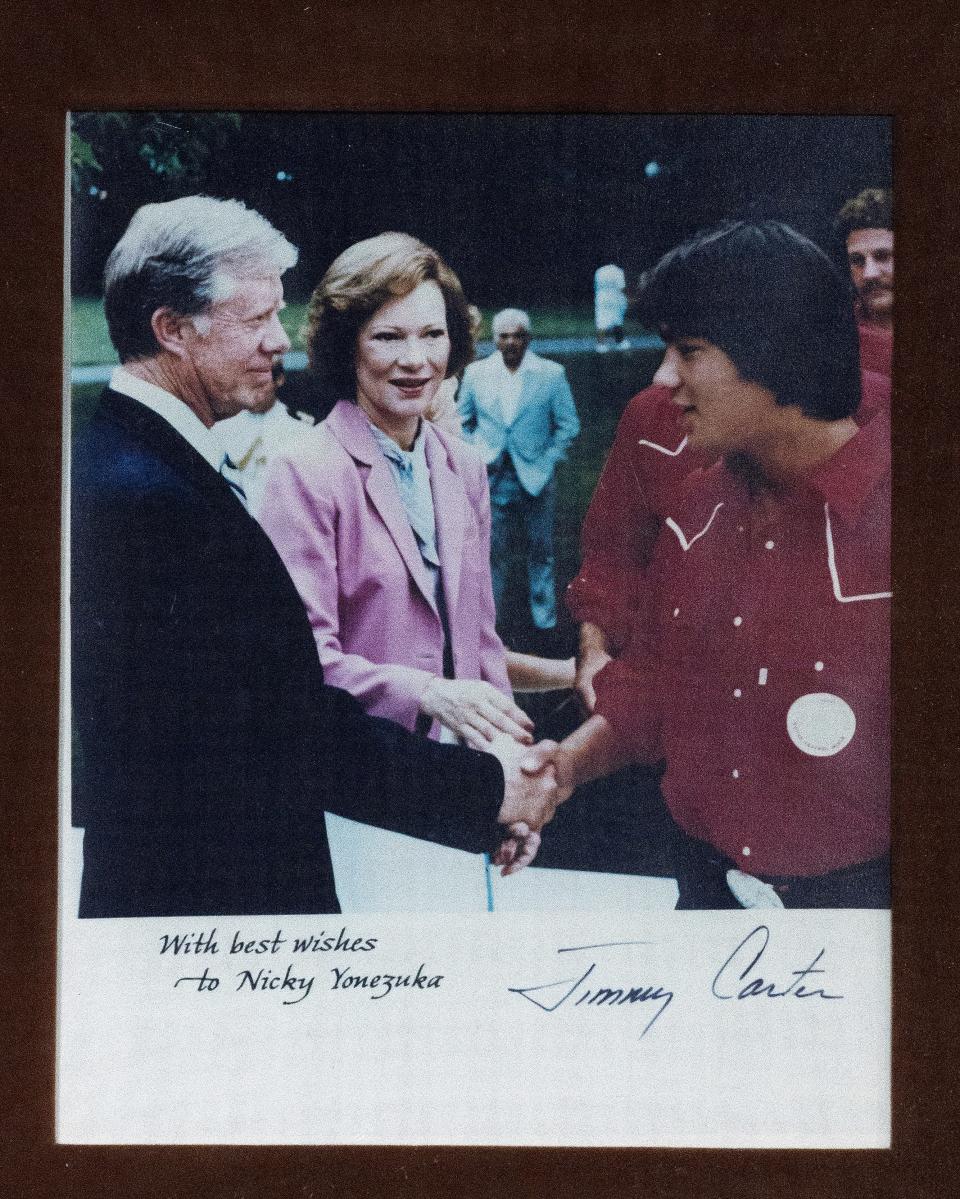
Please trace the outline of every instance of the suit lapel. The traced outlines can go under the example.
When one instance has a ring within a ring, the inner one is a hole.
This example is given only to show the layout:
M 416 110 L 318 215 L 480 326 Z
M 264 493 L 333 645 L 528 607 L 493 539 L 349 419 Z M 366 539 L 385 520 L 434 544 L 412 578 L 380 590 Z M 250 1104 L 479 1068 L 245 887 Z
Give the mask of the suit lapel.
M 236 573 L 239 595 L 259 594 L 277 628 L 283 628 L 288 637 L 302 641 L 307 660 L 318 664 L 309 618 L 291 576 L 269 537 L 234 494 L 228 482 L 178 433 L 158 414 L 131 398 L 107 389 L 101 397 L 97 418 L 118 425 L 154 462 L 158 459 L 188 486 L 193 487 L 211 507 L 215 518 L 206 525 L 215 527 L 217 542 L 211 546 L 211 567 L 215 561 L 222 569 L 225 562 Z M 231 548 L 225 555 L 223 543 Z
M 388 463 L 370 433 L 366 418 L 357 406 L 345 401 L 340 401 L 324 422 L 328 430 L 359 465 L 361 477 L 365 474 L 365 491 L 372 505 L 387 529 L 411 576 L 427 602 L 435 609 L 435 598 L 432 580 L 423 561 Z
M 441 564 L 441 574 L 450 627 L 456 627 L 456 611 L 459 600 L 463 547 L 469 512 L 469 505 L 462 481 L 452 468 L 446 447 L 434 430 L 427 425 L 426 454 L 437 521 L 438 552 Z
M 100 408 L 104 415 L 159 456 L 179 474 L 215 503 L 234 516 L 241 512 L 251 520 L 225 478 L 221 475 L 165 420 L 146 406 L 127 396 L 108 389 L 101 395 Z

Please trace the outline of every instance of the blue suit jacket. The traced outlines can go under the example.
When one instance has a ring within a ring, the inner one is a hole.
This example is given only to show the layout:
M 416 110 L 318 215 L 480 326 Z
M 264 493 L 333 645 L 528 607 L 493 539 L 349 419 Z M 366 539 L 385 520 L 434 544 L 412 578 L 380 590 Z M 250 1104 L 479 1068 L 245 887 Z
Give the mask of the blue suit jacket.
M 465 432 L 489 466 L 504 450 L 509 454 L 521 484 L 530 495 L 538 495 L 552 477 L 556 464 L 565 458 L 568 448 L 580 431 L 578 416 L 564 368 L 527 350 L 522 364 L 523 382 L 516 416 L 512 424 L 506 424 L 497 396 L 501 357 L 499 352 L 467 366 L 458 395 L 458 403 Z
M 85 827 L 80 916 L 120 916 L 330 912 L 338 909 L 324 823 L 324 809 L 478 852 L 490 845 L 503 774 L 494 757 L 416 737 L 390 722 L 366 716 L 352 696 L 325 685 L 309 621 L 289 575 L 265 533 L 236 499 L 225 480 L 163 419 L 130 398 L 109 391 L 75 445 L 72 480 L 71 577 L 73 723 L 75 736 L 74 823 Z

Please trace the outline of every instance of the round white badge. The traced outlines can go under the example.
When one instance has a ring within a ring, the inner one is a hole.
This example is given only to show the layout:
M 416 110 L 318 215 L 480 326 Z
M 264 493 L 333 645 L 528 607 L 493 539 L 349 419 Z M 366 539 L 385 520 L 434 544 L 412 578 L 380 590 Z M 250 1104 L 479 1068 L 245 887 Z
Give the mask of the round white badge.
M 850 705 L 839 696 L 829 693 L 812 693 L 800 697 L 791 705 L 786 718 L 787 731 L 792 742 L 803 752 L 812 756 L 823 757 L 835 755 L 845 748 L 853 738 L 856 728 L 856 717 Z

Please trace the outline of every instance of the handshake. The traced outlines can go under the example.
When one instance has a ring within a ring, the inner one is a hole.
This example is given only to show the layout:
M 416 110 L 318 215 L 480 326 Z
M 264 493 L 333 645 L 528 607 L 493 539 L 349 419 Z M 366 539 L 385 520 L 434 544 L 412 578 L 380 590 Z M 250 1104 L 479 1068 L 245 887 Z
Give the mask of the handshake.
M 507 833 L 492 859 L 504 876 L 514 873 L 533 862 L 540 845 L 540 831 L 553 817 L 557 806 L 569 798 L 573 788 L 558 781 L 555 757 L 558 747 L 556 742 L 545 740 L 529 747 L 520 744 L 505 732 L 494 738 L 485 748 L 499 759 L 503 768 L 505 781 L 503 802 L 498 817 L 499 824 L 505 827 Z

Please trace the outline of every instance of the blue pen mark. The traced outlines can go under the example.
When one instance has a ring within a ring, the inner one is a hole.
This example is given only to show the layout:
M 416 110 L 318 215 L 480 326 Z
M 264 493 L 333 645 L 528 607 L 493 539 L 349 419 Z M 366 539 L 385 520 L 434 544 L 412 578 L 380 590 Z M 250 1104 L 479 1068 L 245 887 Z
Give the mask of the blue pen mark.
M 491 863 L 489 853 L 483 853 L 487 899 L 487 912 L 494 912 L 494 899 L 491 870 Z

